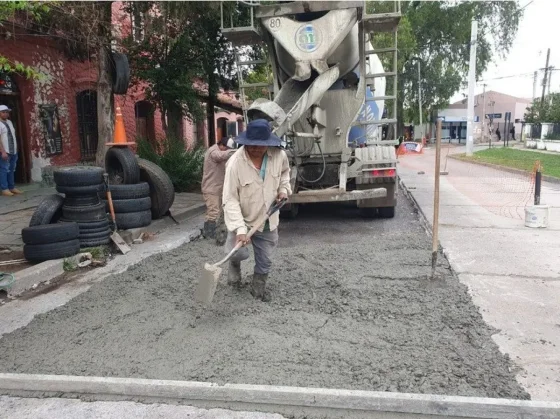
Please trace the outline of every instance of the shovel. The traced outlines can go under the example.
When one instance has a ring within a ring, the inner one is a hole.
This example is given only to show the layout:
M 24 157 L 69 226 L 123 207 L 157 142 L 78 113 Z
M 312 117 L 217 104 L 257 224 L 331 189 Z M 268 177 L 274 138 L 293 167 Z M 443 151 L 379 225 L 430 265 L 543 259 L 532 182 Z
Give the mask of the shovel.
M 111 192 L 109 188 L 108 178 L 108 174 L 106 172 L 104 175 L 104 183 L 105 181 L 107 199 L 109 206 L 110 213 L 113 224 L 114 229 L 110 237 L 113 242 L 118 248 L 122 254 L 127 254 L 131 249 L 117 232 L 117 227 L 115 214 L 113 204 Z
M 220 275 L 222 271 L 221 265 L 227 261 L 243 246 L 243 242 L 238 242 L 225 258 L 216 263 L 212 264 L 206 263 L 195 293 L 195 299 L 200 302 L 208 304 L 212 302 Z M 269 207 L 268 211 L 259 218 L 246 236 L 247 240 L 260 228 L 264 225 L 268 218 L 281 208 L 286 203 L 287 199 L 285 198 L 280 201 L 276 201 Z

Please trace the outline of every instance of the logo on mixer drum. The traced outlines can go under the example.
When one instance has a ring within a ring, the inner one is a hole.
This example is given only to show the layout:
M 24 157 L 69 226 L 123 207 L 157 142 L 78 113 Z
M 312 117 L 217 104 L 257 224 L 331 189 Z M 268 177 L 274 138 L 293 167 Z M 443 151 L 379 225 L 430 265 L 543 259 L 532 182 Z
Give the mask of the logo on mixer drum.
M 302 51 L 307 52 L 313 52 L 319 47 L 320 43 L 320 39 L 318 31 L 310 24 L 308 24 L 303 26 L 297 31 L 296 36 L 296 44 Z

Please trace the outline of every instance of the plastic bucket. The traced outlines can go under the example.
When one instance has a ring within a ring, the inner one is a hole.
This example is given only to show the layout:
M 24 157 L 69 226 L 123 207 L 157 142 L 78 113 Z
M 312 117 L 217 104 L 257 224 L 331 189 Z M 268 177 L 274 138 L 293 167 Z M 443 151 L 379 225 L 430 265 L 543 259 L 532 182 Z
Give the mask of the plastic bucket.
M 549 209 L 549 205 L 536 205 L 525 208 L 525 226 L 532 228 L 544 228 L 548 227 Z

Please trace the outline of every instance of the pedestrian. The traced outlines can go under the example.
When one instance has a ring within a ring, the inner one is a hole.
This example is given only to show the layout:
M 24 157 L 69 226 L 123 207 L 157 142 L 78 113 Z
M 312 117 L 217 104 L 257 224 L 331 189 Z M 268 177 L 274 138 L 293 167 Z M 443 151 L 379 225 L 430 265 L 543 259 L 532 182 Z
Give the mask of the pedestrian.
M 14 127 L 10 119 L 9 118 L 11 109 L 10 109 L 5 105 L 0 105 L 0 150 L 1 154 L 0 159 L 0 185 L 2 196 L 12 196 L 16 194 L 21 194 L 22 192 L 15 187 L 15 171 L 18 158 L 16 135 Z
M 511 130 L 510 128 L 510 132 L 512 140 L 513 141 L 515 141 L 515 125 L 512 125 Z
M 268 121 L 257 118 L 249 123 L 245 132 L 237 137 L 236 142 L 242 146 L 227 163 L 223 196 L 225 221 L 228 231 L 224 252 L 229 253 L 238 242 L 243 243 L 243 247 L 230 259 L 228 275 L 228 284 L 239 287 L 241 283 L 241 262 L 249 257 L 247 244 L 251 243 L 254 249 L 255 263 L 251 286 L 251 294 L 257 299 L 270 302 L 271 296 L 265 287 L 272 264 L 272 256 L 278 242 L 278 233 L 279 215 L 277 211 L 248 241 L 246 237 L 248 229 L 252 227 L 259 217 L 263 215 L 274 201 L 287 198 L 291 193 L 289 161 L 285 152 L 280 148 L 281 139 L 273 134 Z
M 495 132 L 498 140 L 496 141 L 500 142 L 501 140 L 501 134 L 499 128 L 498 129 L 497 127 Z
M 226 161 L 232 156 L 235 151 L 234 146 L 234 141 L 224 138 L 218 142 L 207 150 L 204 157 L 203 174 L 201 187 L 206 207 L 206 211 L 204 227 L 204 236 L 207 238 L 215 238 L 216 224 L 221 212 L 222 204 L 222 195 L 224 182 Z

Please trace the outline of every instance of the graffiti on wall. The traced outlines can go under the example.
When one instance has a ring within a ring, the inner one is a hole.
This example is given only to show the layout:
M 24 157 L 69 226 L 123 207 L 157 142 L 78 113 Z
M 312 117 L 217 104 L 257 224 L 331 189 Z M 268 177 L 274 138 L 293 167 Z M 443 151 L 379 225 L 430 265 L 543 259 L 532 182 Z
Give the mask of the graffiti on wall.
M 39 105 L 41 118 L 43 123 L 45 136 L 45 149 L 47 156 L 62 154 L 62 137 L 58 110 L 58 106 L 54 104 Z

